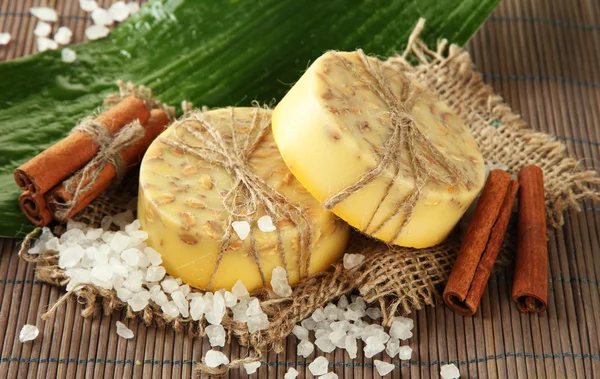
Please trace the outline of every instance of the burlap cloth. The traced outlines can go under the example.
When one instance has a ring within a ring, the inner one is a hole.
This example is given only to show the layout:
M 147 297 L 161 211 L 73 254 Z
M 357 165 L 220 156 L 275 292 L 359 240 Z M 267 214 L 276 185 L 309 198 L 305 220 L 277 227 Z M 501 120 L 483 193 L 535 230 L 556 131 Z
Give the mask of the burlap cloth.
M 445 101 L 467 124 L 476 140 L 486 161 L 507 164 L 511 173 L 515 173 L 525 164 L 536 164 L 544 170 L 548 224 L 555 226 L 563 224 L 563 212 L 568 206 L 580 210 L 580 201 L 585 198 L 600 199 L 600 192 L 591 188 L 600 181 L 595 172 L 582 169 L 576 160 L 567 156 L 564 145 L 546 134 L 532 131 L 482 80 L 481 75 L 475 71 L 469 54 L 458 46 L 450 45 L 444 40 L 438 42 L 435 50 L 430 50 L 418 37 L 423 25 L 421 21 L 410 37 L 404 54 L 386 60 L 387 64 L 402 65 L 407 72 Z M 267 330 L 249 334 L 246 325 L 232 320 L 229 314 L 225 316 L 223 323 L 228 332 L 253 351 L 252 356 L 244 360 L 232 361 L 228 367 L 209 369 L 201 364 L 197 368 L 212 374 L 220 374 L 249 361 L 259 359 L 267 349 L 283 350 L 281 343 L 297 323 L 306 318 L 317 308 L 343 294 L 356 290 L 370 303 L 376 302 L 381 306 L 384 316 L 383 323 L 388 324 L 395 313 L 408 313 L 427 305 L 433 305 L 438 297 L 436 286 L 446 281 L 459 247 L 459 236 L 457 231 L 446 242 L 434 247 L 420 250 L 389 246 L 356 234 L 351 239 L 346 252 L 363 254 L 367 257 L 360 265 L 351 270 L 345 270 L 339 261 L 328 271 L 302 281 L 294 287 L 291 298 L 279 298 L 266 288 L 254 294 L 262 300 L 262 308 L 269 315 L 270 325 Z M 86 305 L 82 313 L 84 317 L 92 315 L 99 302 L 106 314 L 125 308 L 127 317 L 139 317 L 147 324 L 164 325 L 168 324 L 180 332 L 186 331 L 194 335 L 204 335 L 204 324 L 179 317 L 172 318 L 162 313 L 159 307 L 152 303 L 142 311 L 135 313 L 124 303 L 117 298 L 114 291 L 87 285 L 67 295 L 75 295 Z M 98 228 L 103 217 L 123 211 L 137 192 L 137 175 L 133 172 L 126 181 L 108 191 L 74 218 Z M 64 287 L 69 279 L 57 265 L 57 254 L 49 250 L 38 256 L 29 256 L 26 251 L 33 235 L 29 234 L 20 253 L 23 259 L 37 262 L 36 273 L 38 280 Z M 509 233 L 501 252 L 504 259 L 510 259 L 512 246 Z M 46 315 L 47 318 L 68 296 L 64 296 Z

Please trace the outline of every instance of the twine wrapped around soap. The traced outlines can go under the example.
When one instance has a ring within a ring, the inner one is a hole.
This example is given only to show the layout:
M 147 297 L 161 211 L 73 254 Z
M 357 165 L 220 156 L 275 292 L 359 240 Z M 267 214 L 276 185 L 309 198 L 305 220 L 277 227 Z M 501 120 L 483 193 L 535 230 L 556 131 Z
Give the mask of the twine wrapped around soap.
M 379 154 L 379 163 L 373 168 L 364 173 L 355 183 L 344 188 L 328 198 L 324 204 L 327 209 L 331 209 L 378 178 L 387 167 L 393 167 L 393 177 L 387 186 L 384 194 L 365 227 L 362 231 L 371 235 L 376 233 L 399 214 L 406 214 L 404 219 L 391 239 L 386 242 L 391 243 L 397 239 L 404 227 L 410 220 L 423 189 L 431 179 L 453 186 L 463 185 L 468 188 L 474 184 L 458 167 L 447 159 L 427 138 L 415 124 L 414 120 L 410 113 L 423 90 L 419 87 L 415 87 L 409 79 L 396 67 L 387 65 L 376 59 L 369 59 L 360 48 L 357 52 L 361 59 L 365 74 L 361 73 L 348 59 L 335 52 L 331 52 L 339 63 L 349 71 L 387 106 L 390 123 L 391 134 L 383 146 L 383 152 Z M 392 214 L 378 225 L 371 227 L 372 222 L 384 201 L 390 195 L 392 186 L 401 174 L 400 165 L 402 152 L 408 152 L 415 184 L 403 201 L 398 203 Z M 382 71 L 383 66 L 397 72 L 396 78 L 402 80 L 402 92 L 397 96 Z M 437 166 L 445 170 L 450 175 L 443 175 L 428 161 L 422 152 L 427 153 Z
M 234 179 L 233 185 L 223 197 L 222 203 L 227 215 L 227 226 L 221 241 L 220 251 L 208 285 L 210 289 L 221 261 L 229 247 L 233 231 L 233 221 L 250 221 L 261 207 L 271 217 L 275 224 L 279 221 L 290 220 L 299 232 L 300 248 L 297 272 L 302 277 L 302 266 L 304 262 L 304 273 L 306 277 L 309 271 L 312 240 L 312 224 L 301 206 L 293 203 L 264 180 L 251 171 L 247 162 L 270 130 L 271 124 L 270 115 L 262 108 L 256 107 L 248 132 L 240 133 L 237 128 L 234 108 L 229 108 L 231 138 L 225 138 L 221 132 L 209 122 L 201 111 L 189 112 L 186 117 L 173 124 L 175 140 L 166 138 L 158 139 L 164 144 L 184 153 L 200 158 L 210 164 L 224 168 Z M 251 223 L 251 254 L 259 271 L 263 284 L 267 284 L 266 278 L 260 263 L 253 234 L 253 223 Z M 277 228 L 278 249 L 283 267 L 287 269 L 286 255 L 284 249 L 283 238 L 279 228 Z M 199 141 L 201 145 L 194 145 L 177 137 L 177 129 L 181 129 Z

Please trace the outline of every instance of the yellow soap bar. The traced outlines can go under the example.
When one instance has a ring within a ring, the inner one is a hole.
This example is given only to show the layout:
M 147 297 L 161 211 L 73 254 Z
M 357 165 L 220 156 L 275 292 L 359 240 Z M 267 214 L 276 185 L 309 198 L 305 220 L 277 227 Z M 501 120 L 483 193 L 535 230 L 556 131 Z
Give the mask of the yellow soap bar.
M 454 227 L 482 187 L 484 180 L 484 161 L 475 141 L 468 129 L 447 105 L 404 73 L 398 66 L 392 66 L 358 52 L 327 52 L 315 61 L 279 103 L 273 113 L 273 132 L 279 150 L 290 170 L 311 194 L 349 224 L 367 234 L 389 243 L 416 248 L 428 247 L 442 242 Z
M 279 265 L 287 269 L 290 283 L 295 283 L 301 278 L 327 269 L 344 251 L 349 235 L 349 227 L 314 199 L 290 173 L 279 153 L 271 131 L 271 111 L 258 108 L 229 108 L 191 114 L 174 124 L 152 143 L 141 162 L 138 207 L 138 216 L 144 229 L 149 233 L 148 244 L 160 253 L 167 272 L 200 289 L 230 289 L 239 278 L 250 291 L 269 283 L 273 269 Z M 267 203 L 285 216 L 289 211 L 289 217 L 270 218 L 277 230 L 267 227 L 259 228 L 258 221 L 262 216 L 271 215 L 264 207 Z M 244 236 L 243 230 L 238 234 L 232 225 L 247 222 L 251 229 L 250 235 Z M 257 196 L 266 194 L 270 203 L 261 202 Z M 225 246 L 223 241 L 228 230 L 230 237 Z M 256 192 L 257 186 L 262 186 L 263 192 Z M 298 225 L 297 217 L 304 219 Z M 273 199 L 280 204 L 272 205 Z

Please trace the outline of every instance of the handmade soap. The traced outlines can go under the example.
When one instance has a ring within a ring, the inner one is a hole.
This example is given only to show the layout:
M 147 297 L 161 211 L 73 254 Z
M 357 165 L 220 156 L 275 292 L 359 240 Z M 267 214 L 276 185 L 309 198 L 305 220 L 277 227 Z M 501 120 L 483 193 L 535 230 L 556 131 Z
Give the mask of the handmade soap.
M 192 113 L 174 124 L 153 142 L 147 151 L 141 164 L 138 206 L 138 216 L 144 229 L 149 233 L 148 244 L 160 253 L 168 273 L 197 288 L 217 290 L 223 288 L 230 289 L 240 278 L 248 289 L 254 289 L 270 283 L 272 270 L 278 266 L 286 267 L 290 283 L 295 283 L 302 277 L 327 269 L 343 252 L 349 236 L 349 227 L 319 203 L 304 189 L 287 168 L 277 149 L 271 130 L 271 111 L 259 108 L 229 108 L 203 112 Z
M 414 80 L 398 66 L 387 64 L 358 52 L 328 52 L 315 61 L 279 103 L 272 114 L 274 138 L 289 169 L 303 186 L 317 199 L 341 218 L 361 231 L 388 243 L 420 248 L 434 245 L 444 240 L 481 189 L 484 181 L 484 161 L 469 130 L 448 106 Z

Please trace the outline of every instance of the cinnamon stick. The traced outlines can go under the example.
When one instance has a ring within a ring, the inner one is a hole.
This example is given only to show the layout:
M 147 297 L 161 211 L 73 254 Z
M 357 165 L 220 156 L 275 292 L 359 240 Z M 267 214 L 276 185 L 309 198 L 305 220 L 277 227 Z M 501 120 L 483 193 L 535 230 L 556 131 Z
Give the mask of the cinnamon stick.
M 548 285 L 548 258 L 546 232 L 546 221 L 543 179 L 543 173 L 540 167 L 530 165 L 522 168 L 519 172 L 518 177 L 521 188 L 519 204 L 518 233 L 518 240 L 515 270 L 512 293 L 513 298 L 520 312 L 542 312 L 547 308 Z
M 74 198 L 73 194 L 66 188 L 65 183 L 61 183 L 46 194 L 46 199 L 51 212 L 57 220 L 62 221 L 67 220 L 77 213 L 86 206 L 108 188 L 117 174 L 115 166 L 110 163 L 106 163 L 98 175 L 94 184 L 87 191 L 80 193 L 73 208 L 66 215 L 61 215 L 60 208 L 65 204 L 69 204 Z M 153 140 L 161 133 L 170 122 L 168 115 L 162 110 L 152 110 L 150 119 L 144 124 L 144 133 L 143 137 L 130 146 L 121 151 L 120 156 L 127 167 L 130 168 L 140 162 L 144 153 Z M 87 185 L 90 180 L 89 176 L 85 177 L 79 175 L 73 179 L 77 182 L 84 181 L 83 186 Z
M 36 226 L 45 226 L 50 223 L 53 219 L 51 212 L 47 208 L 45 199 L 43 195 L 34 196 L 30 191 L 25 191 L 20 195 L 18 200 L 21 210 L 30 222 Z
M 81 131 L 76 131 L 39 154 L 15 170 L 14 177 L 18 186 L 24 190 L 30 191 L 34 195 L 42 195 L 82 167 L 94 157 L 100 148 L 91 134 Z M 143 124 L 150 118 L 150 111 L 143 101 L 135 97 L 130 96 L 98 116 L 95 121 L 104 126 L 111 136 L 124 126 L 136 120 Z
M 476 209 L 475 213 L 470 223 L 456 260 L 443 293 L 443 298 L 446 304 L 456 312 L 464 316 L 470 316 L 475 313 L 497 256 L 506 230 L 511 213 L 513 204 L 519 187 L 517 181 L 510 181 L 510 175 L 502 170 L 491 170 Z

